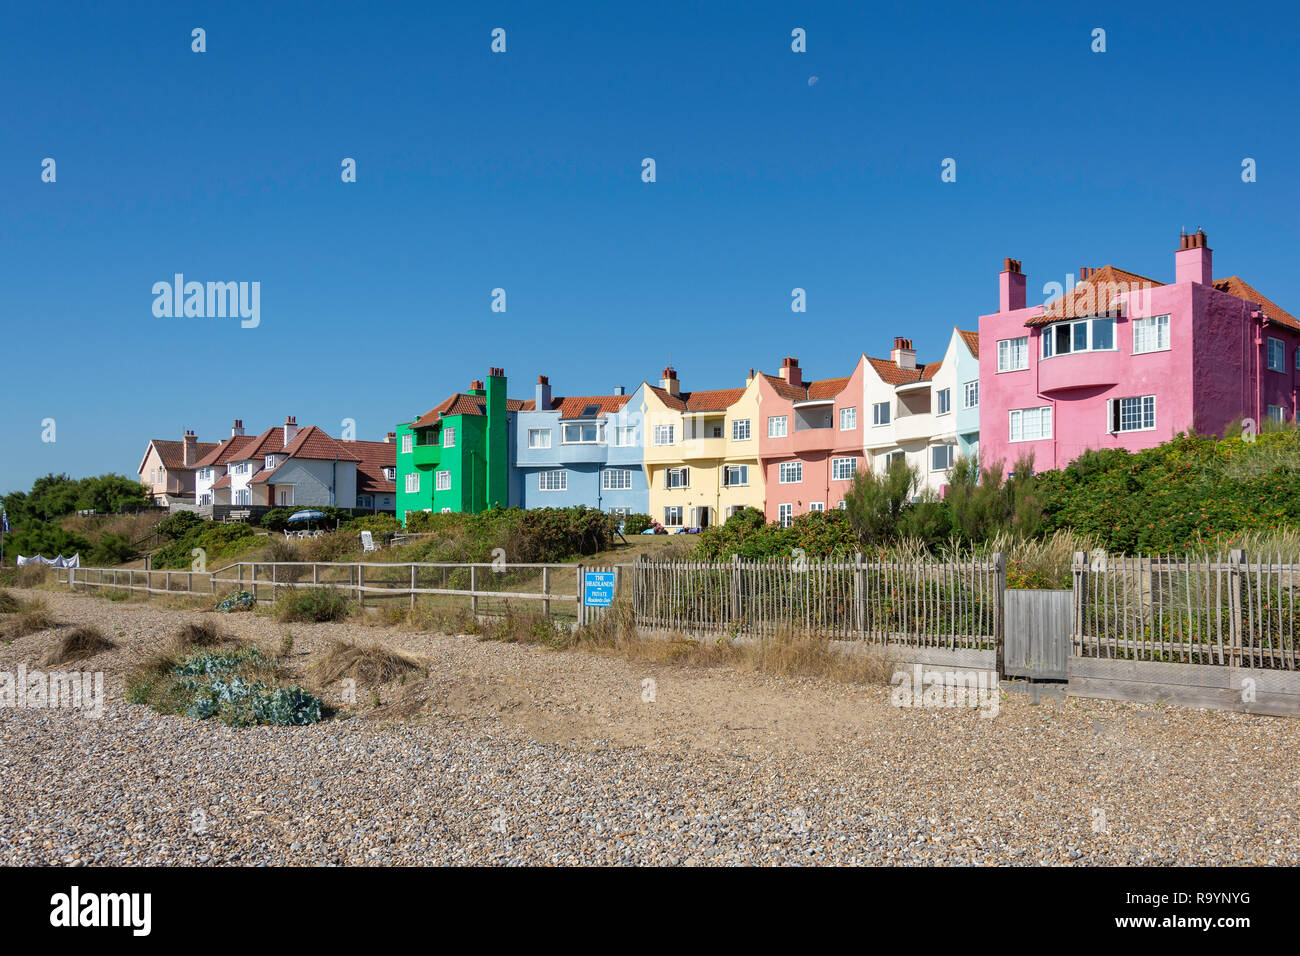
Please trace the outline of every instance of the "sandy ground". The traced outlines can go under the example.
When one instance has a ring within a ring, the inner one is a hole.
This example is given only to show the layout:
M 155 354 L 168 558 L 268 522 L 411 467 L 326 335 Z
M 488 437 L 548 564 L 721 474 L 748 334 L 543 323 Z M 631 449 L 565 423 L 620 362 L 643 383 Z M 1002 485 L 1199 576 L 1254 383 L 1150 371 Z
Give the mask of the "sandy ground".
M 55 592 L 47 596 L 60 624 L 97 624 L 119 647 L 78 666 L 105 672 L 108 705 L 101 720 L 62 710 L 0 710 L 0 864 L 229 863 L 239 864 L 418 863 L 1084 863 L 1300 863 L 1300 720 L 1075 699 L 1035 703 L 1019 695 L 1003 695 L 996 718 L 970 711 L 892 707 L 889 688 L 766 676 L 723 668 L 706 670 L 348 623 L 288 626 L 254 614 L 215 615 Z M 339 718 L 309 727 L 235 729 L 156 713 L 122 700 L 122 676 L 186 622 L 215 617 L 232 633 L 275 651 L 287 631 L 295 638 L 289 665 L 300 671 L 334 640 L 377 641 L 418 657 L 428 675 L 374 689 L 357 688 L 357 704 L 342 705 L 339 687 L 315 688 L 341 709 Z M 0 644 L 0 671 L 37 667 L 57 628 Z

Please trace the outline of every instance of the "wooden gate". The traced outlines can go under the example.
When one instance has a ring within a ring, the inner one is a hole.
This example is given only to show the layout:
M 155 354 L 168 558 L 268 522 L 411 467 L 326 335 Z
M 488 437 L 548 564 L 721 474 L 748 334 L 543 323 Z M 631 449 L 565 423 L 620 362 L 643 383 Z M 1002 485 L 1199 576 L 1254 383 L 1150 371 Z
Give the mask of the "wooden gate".
M 1005 618 L 1004 675 L 1047 680 L 1067 680 L 1069 675 L 1068 668 L 1073 620 L 1073 592 L 1068 590 L 1005 590 L 1004 595 Z

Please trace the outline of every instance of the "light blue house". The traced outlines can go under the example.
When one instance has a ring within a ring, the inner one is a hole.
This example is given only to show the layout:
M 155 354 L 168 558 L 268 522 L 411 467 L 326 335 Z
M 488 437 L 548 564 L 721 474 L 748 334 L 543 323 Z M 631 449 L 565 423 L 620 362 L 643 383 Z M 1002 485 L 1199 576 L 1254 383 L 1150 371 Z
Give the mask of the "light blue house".
M 554 397 L 547 376 L 539 376 L 533 401 L 527 402 L 515 417 L 512 432 L 511 504 L 526 508 L 584 506 L 615 514 L 648 513 L 649 494 L 643 460 L 642 385 L 629 397 L 620 386 L 611 395 Z
M 979 404 L 979 332 L 955 330 L 956 384 L 955 394 L 957 451 L 960 456 L 973 458 L 978 462 L 980 425 Z

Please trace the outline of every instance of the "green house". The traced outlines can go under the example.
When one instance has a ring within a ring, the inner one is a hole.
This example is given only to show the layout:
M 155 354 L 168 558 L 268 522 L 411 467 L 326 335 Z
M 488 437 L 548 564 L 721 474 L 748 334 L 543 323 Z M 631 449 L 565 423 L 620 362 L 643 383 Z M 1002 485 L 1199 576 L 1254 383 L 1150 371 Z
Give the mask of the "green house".
M 405 524 L 408 511 L 478 512 L 497 505 L 504 507 L 510 504 L 509 482 L 510 444 L 513 431 L 509 419 L 524 403 L 506 398 L 507 379 L 502 368 L 490 368 L 486 383 L 475 380 L 466 392 L 455 393 L 414 421 L 397 425 L 397 518 Z

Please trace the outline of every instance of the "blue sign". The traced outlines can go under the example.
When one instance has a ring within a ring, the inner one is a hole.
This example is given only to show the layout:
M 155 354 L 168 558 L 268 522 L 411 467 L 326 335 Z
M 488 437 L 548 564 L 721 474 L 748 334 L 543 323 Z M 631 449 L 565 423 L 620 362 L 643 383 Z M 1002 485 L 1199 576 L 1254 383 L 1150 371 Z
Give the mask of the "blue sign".
M 612 607 L 615 585 L 615 571 L 584 571 L 584 606 L 595 607 Z

